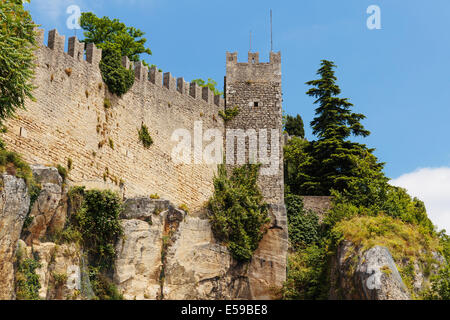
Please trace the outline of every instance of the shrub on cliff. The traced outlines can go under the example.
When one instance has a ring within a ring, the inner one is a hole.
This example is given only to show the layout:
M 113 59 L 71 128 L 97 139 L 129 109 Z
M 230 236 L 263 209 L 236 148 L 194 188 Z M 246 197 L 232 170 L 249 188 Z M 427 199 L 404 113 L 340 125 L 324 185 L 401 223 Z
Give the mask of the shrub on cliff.
M 288 256 L 287 277 L 282 289 L 282 297 L 286 300 L 318 300 L 327 298 L 328 281 L 327 274 L 327 252 L 325 246 L 312 245 L 293 253 Z
M 24 10 L 22 0 L 4 0 L 0 2 L 0 21 L 2 22 L 0 28 L 0 122 L 8 117 L 12 116 L 17 108 L 25 108 L 25 101 L 27 97 L 33 99 L 32 93 L 33 87 L 31 82 L 34 72 L 34 57 L 33 52 L 35 45 L 35 36 L 34 29 L 35 25 L 32 21 L 29 12 Z
M 24 161 L 22 159 L 20 155 L 12 151 L 9 151 L 5 149 L 0 149 L 0 173 L 6 172 L 11 175 L 24 179 L 26 183 L 29 188 L 35 184 L 33 177 L 32 171 L 29 165 Z
M 79 243 L 82 247 L 88 258 L 89 279 L 92 285 L 93 290 L 97 299 L 104 300 L 120 300 L 123 298 L 118 292 L 116 287 L 110 278 L 109 279 L 114 263 L 116 242 L 123 233 L 119 218 L 123 208 L 121 200 L 117 194 L 109 190 L 87 190 L 83 187 L 74 187 L 69 192 L 69 205 L 70 219 L 64 230 L 60 232 L 59 239 L 65 241 Z
M 36 269 L 41 267 L 40 263 L 34 258 L 26 258 L 24 250 L 22 247 L 19 247 L 16 254 L 16 263 L 15 286 L 16 296 L 17 300 L 39 300 L 39 291 L 41 287 L 38 274 L 36 274 Z
M 450 267 L 448 264 L 446 267 L 440 270 L 438 274 L 432 277 L 430 290 L 425 294 L 425 298 L 431 300 L 450 300 Z
M 95 267 L 100 267 L 101 271 L 109 270 L 113 263 L 115 255 L 115 245 L 116 241 L 123 233 L 120 223 L 119 217 L 122 210 L 122 204 L 118 195 L 108 190 L 103 191 L 97 190 L 86 190 L 82 187 L 70 189 L 69 196 L 72 209 L 71 223 L 68 227 L 79 232 L 82 240 L 82 244 L 89 254 L 89 260 Z
M 257 180 L 260 166 L 248 164 L 234 169 L 230 177 L 228 175 L 224 165 L 219 165 L 217 175 L 214 179 L 214 193 L 208 204 L 209 216 L 213 232 L 216 238 L 227 245 L 233 257 L 237 260 L 243 262 L 249 261 L 257 248 L 266 230 L 267 224 L 271 221 L 268 217 L 268 205 L 264 203 L 262 194 L 257 184 Z

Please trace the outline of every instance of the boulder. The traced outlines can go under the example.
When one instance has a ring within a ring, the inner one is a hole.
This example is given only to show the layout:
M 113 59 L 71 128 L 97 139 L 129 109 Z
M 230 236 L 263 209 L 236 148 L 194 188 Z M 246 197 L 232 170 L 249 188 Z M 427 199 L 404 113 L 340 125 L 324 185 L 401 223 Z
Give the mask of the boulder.
M 349 241 L 343 240 L 339 246 L 335 257 L 333 260 L 331 274 L 332 277 L 331 282 L 330 299 L 363 300 L 409 300 L 411 297 L 402 279 L 390 252 L 386 247 L 376 246 L 364 251 L 362 248 L 355 248 L 353 244 Z
M 361 299 L 374 300 L 408 300 L 411 298 L 405 285 L 403 282 L 396 265 L 389 251 L 386 247 L 376 246 L 364 252 L 355 273 L 356 281 L 360 290 Z

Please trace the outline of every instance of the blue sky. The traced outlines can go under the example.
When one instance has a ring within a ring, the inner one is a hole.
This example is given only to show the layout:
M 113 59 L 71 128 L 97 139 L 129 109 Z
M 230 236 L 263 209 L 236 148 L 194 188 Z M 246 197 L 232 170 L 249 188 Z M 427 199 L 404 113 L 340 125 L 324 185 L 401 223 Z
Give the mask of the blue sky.
M 450 199 L 450 175 L 436 186 L 434 180 L 424 184 L 423 179 L 431 179 L 432 174 L 423 174 L 424 170 L 429 170 L 440 177 L 450 171 L 449 123 L 450 115 L 450 0 L 369 0 L 272 1 L 262 0 L 255 1 L 147 0 L 96 0 L 33 0 L 29 7 L 35 21 L 47 30 L 55 28 L 68 37 L 75 32 L 66 28 L 66 8 L 72 4 L 79 5 L 82 11 L 91 11 L 100 16 L 113 17 L 145 31 L 153 55 L 145 60 L 189 81 L 195 78 L 213 78 L 222 85 L 225 71 L 225 51 L 238 51 L 240 60 L 245 62 L 249 44 L 249 32 L 253 34 L 253 51 L 259 51 L 261 61 L 267 61 L 270 48 L 269 8 L 273 10 L 274 32 L 274 50 L 282 52 L 284 108 L 288 114 L 299 114 L 304 118 L 308 138 L 313 139 L 308 123 L 314 118 L 313 100 L 304 94 L 308 89 L 304 82 L 314 79 L 321 59 L 333 60 L 338 66 L 337 73 L 343 97 L 348 97 L 355 106 L 353 111 L 363 113 L 368 117 L 363 123 L 373 134 L 362 141 L 376 149 L 376 155 L 386 163 L 385 172 L 396 183 L 405 187 L 414 194 L 424 198 L 424 194 L 434 191 L 443 193 L 439 201 L 425 201 L 428 208 L 432 208 L 440 225 L 450 230 Z M 369 30 L 365 24 L 369 15 L 365 12 L 370 4 L 381 7 L 381 30 Z M 428 184 L 427 190 L 419 187 Z

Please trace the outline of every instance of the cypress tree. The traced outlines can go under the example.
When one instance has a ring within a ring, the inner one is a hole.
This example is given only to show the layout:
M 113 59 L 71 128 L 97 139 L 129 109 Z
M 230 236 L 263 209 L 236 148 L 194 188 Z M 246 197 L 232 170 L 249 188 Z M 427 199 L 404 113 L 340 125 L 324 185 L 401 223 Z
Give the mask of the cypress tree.
M 352 180 L 361 177 L 360 165 L 363 161 L 367 169 L 379 173 L 382 169 L 384 164 L 378 163 L 376 157 L 372 153 L 375 149 L 368 149 L 366 145 L 350 141 L 350 136 L 359 136 L 366 137 L 371 133 L 360 123 L 366 116 L 351 111 L 353 104 L 349 102 L 347 98 L 339 98 L 341 91 L 338 85 L 334 70 L 335 65 L 332 61 L 322 60 L 320 68 L 317 73 L 321 78 L 305 83 L 313 88 L 307 91 L 308 96 L 316 98 L 314 104 L 318 105 L 315 112 L 316 116 L 311 123 L 313 134 L 319 139 L 307 145 L 305 151 L 311 156 L 305 173 L 308 179 L 300 182 L 300 189 L 304 194 L 323 195 L 329 195 L 332 189 L 339 191 L 346 190 Z

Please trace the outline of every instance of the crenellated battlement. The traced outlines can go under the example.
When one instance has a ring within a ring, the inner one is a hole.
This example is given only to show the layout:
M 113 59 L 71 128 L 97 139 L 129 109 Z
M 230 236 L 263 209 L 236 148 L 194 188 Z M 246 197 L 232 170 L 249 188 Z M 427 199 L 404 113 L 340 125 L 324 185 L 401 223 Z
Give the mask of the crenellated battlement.
M 195 99 L 220 107 L 224 107 L 224 100 L 220 95 L 216 96 L 209 88 L 200 88 L 194 83 L 186 82 L 183 77 L 174 78 L 170 72 L 162 73 L 155 67 L 149 68 L 144 65 L 142 61 L 136 63 L 130 62 L 129 57 L 122 57 L 122 64 L 126 69 L 133 68 L 135 73 L 135 78 L 137 82 L 143 82 L 147 81 L 155 85 L 180 94 L 189 96 Z M 88 63 L 97 68 L 102 56 L 102 50 L 97 48 L 93 43 L 86 44 L 80 41 L 75 36 L 68 38 L 68 52 L 64 52 L 65 46 L 65 36 L 59 34 L 57 30 L 53 28 L 48 34 L 47 48 L 51 49 L 56 54 L 67 54 L 72 57 L 77 61 L 83 63 Z M 40 47 L 44 47 L 44 29 L 36 29 L 37 34 L 36 39 Z
M 238 82 L 253 81 L 276 82 L 281 83 L 281 52 L 270 52 L 269 62 L 259 62 L 259 52 L 248 52 L 248 62 L 238 62 L 238 52 L 226 52 L 227 83 L 238 81 Z
M 103 50 L 96 48 L 95 44 L 92 43 L 85 45 L 85 43 L 81 42 L 75 36 L 68 38 L 68 52 L 66 53 L 64 52 L 65 46 L 65 35 L 60 35 L 56 29 L 49 30 L 48 37 L 47 47 L 55 53 L 62 53 L 67 54 L 72 57 L 76 60 L 80 62 L 86 62 L 91 64 L 97 66 L 101 59 Z M 36 29 L 36 40 L 39 47 L 44 47 L 44 29 Z

